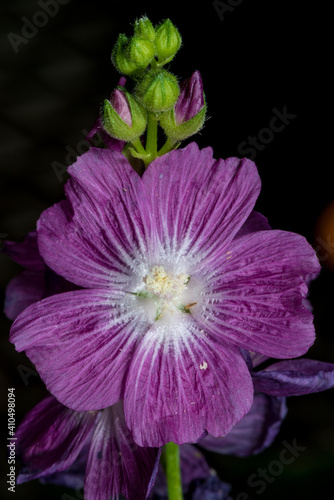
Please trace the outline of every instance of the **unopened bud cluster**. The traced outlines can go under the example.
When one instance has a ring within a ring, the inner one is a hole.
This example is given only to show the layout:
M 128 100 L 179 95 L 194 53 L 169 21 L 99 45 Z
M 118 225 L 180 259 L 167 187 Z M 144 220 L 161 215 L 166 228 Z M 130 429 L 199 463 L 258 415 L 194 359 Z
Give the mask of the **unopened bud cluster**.
M 124 34 L 120 34 L 112 55 L 112 59 L 115 66 L 120 72 L 128 76 L 137 76 L 151 64 L 155 67 L 160 68 L 171 61 L 181 46 L 182 39 L 177 29 L 168 18 L 155 28 L 147 17 L 143 17 L 135 21 L 134 30 L 134 36 L 128 37 Z
M 198 70 L 187 80 L 179 85 L 177 77 L 162 67 L 172 60 L 180 48 L 182 42 L 181 37 L 177 29 L 168 18 L 154 28 L 149 18 L 145 16 L 135 21 L 133 36 L 129 37 L 124 34 L 120 34 L 112 54 L 112 61 L 118 71 L 125 75 L 121 78 L 119 86 L 113 92 L 109 100 L 105 100 L 101 117 L 104 128 L 109 135 L 119 140 L 134 144 L 144 133 L 150 117 L 159 122 L 164 130 L 170 145 L 187 138 L 200 130 L 204 124 L 206 109 L 201 78 Z M 131 94 L 125 87 L 128 78 L 135 80 Z M 141 151 L 143 158 L 145 154 Z

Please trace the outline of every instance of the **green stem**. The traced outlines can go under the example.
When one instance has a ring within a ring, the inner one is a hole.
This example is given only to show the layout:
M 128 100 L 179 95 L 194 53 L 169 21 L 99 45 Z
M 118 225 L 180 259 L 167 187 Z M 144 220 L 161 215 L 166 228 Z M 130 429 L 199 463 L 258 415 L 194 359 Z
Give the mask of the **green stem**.
M 140 139 L 138 138 L 134 140 L 133 139 L 132 143 L 135 148 L 136 149 L 138 153 L 142 154 L 146 154 L 146 152 L 144 148 L 141 143 Z
M 168 495 L 169 500 L 183 500 L 182 488 L 180 467 L 179 446 L 172 442 L 165 444 L 164 456 L 165 460 L 166 472 Z
M 158 121 L 153 113 L 148 113 L 147 135 L 146 140 L 146 153 L 151 156 L 150 157 L 150 162 L 157 158 L 157 147 L 158 125 Z
M 168 152 L 172 149 L 176 142 L 176 141 L 169 138 L 168 138 L 164 145 L 162 147 L 158 152 L 158 156 L 161 156 Z

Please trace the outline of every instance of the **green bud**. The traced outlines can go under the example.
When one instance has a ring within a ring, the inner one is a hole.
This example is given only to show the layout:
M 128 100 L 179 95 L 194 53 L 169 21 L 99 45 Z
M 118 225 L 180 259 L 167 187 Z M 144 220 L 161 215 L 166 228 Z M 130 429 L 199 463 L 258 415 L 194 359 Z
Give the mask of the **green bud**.
M 136 65 L 137 69 L 143 69 L 147 67 L 150 63 L 154 57 L 155 53 L 155 47 L 153 42 L 147 39 L 143 39 L 137 36 L 133 36 L 130 40 L 127 47 L 127 54 L 132 62 Z
M 130 58 L 127 54 L 127 49 L 129 41 L 128 37 L 124 34 L 120 34 L 118 38 L 117 42 L 114 48 L 112 56 L 112 61 L 115 66 L 117 70 L 126 75 L 130 75 L 136 72 L 138 69 L 137 65 Z
M 112 102 L 105 100 L 104 103 L 102 118 L 103 127 L 110 136 L 123 141 L 130 142 L 142 135 L 145 130 L 147 122 L 147 112 L 136 100 L 130 93 L 116 89 L 113 94 L 111 100 Z
M 169 19 L 165 19 L 156 29 L 155 45 L 156 47 L 156 54 L 158 57 L 159 63 L 166 63 L 171 61 L 179 49 L 181 45 L 182 40 L 180 35 L 177 29 Z
M 205 121 L 206 109 L 206 105 L 198 114 L 191 119 L 184 123 L 177 125 L 175 122 L 174 108 L 168 111 L 161 116 L 160 121 L 160 126 L 164 129 L 166 136 L 174 141 L 181 141 L 193 135 L 202 129 Z
M 171 109 L 176 103 L 179 93 L 179 85 L 175 76 L 163 69 L 150 70 L 136 86 L 136 95 L 146 109 L 152 112 L 157 113 Z
M 145 16 L 144 16 L 135 21 L 134 30 L 134 34 L 139 37 L 143 39 L 146 39 L 151 41 L 154 42 L 155 38 L 155 31 L 153 26 L 150 20 Z

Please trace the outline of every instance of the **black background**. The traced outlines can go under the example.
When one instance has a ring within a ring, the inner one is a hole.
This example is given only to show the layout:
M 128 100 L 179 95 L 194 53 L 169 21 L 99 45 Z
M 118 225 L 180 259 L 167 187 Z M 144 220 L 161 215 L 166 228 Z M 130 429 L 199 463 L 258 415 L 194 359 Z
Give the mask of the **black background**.
M 131 33 L 131 23 L 142 14 L 147 14 L 155 25 L 168 16 L 179 29 L 183 38 L 183 46 L 170 68 L 182 80 L 198 69 L 202 74 L 209 115 L 205 128 L 196 139 L 200 146 L 212 146 L 216 157 L 240 156 L 240 144 L 269 126 L 275 108 L 295 116 L 254 158 L 264 185 L 256 208 L 268 217 L 272 227 L 297 232 L 304 235 L 315 247 L 319 247 L 314 230 L 318 216 L 333 198 L 330 119 L 333 109 L 331 101 L 329 11 L 315 3 L 243 0 L 220 18 L 213 2 L 107 2 L 70 1 L 59 7 L 59 12 L 26 43 L 21 43 L 16 54 L 7 33 L 21 34 L 26 19 L 32 20 L 41 7 L 38 2 L 14 0 L 1 2 L 1 75 L 0 139 L 1 197 L 0 239 L 22 240 L 26 233 L 33 230 L 40 213 L 63 196 L 64 176 L 60 181 L 51 165 L 67 165 L 69 151 L 82 153 L 84 130 L 89 130 L 99 111 L 100 104 L 116 84 L 119 76 L 110 62 L 110 53 L 119 32 Z M 208 454 L 208 459 L 221 478 L 233 484 L 232 494 L 239 500 L 238 493 L 246 492 L 250 499 L 304 499 L 327 498 L 331 489 L 334 460 L 334 403 L 332 390 L 324 393 L 289 399 L 289 413 L 273 446 L 256 457 L 241 459 Z M 16 387 L 17 423 L 47 392 L 37 376 L 31 375 L 26 386 L 18 371 L 31 366 L 24 354 L 18 354 L 7 341 L 10 322 L 2 316 L 2 349 L 1 399 L 4 435 L 1 443 L 6 443 L 6 403 L 7 387 Z M 322 259 L 324 267 L 319 278 L 312 285 L 310 297 L 314 308 L 317 340 L 307 356 L 334 363 L 333 320 L 333 272 L 326 268 L 326 259 Z M 294 439 L 307 449 L 260 494 L 246 483 L 248 477 L 278 459 L 285 440 L 291 443 Z M 66 490 L 60 487 L 45 486 L 36 481 L 17 487 L 15 499 L 60 499 Z M 1 255 L 1 291 L 20 268 Z M 10 498 L 5 481 L 8 465 L 3 461 L 0 496 Z M 73 498 L 81 498 L 79 494 L 72 493 Z

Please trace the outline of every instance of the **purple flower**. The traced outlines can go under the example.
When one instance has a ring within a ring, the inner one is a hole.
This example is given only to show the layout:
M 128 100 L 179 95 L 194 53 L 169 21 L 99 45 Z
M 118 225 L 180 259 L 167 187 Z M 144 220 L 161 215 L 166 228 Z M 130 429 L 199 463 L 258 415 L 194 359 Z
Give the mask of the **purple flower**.
M 76 489 L 84 488 L 85 474 L 93 430 L 86 440 L 84 432 L 88 424 L 93 425 L 100 416 L 94 415 L 95 412 L 76 412 L 65 407 L 50 396 L 34 408 L 26 417 L 17 432 L 19 453 L 23 466 L 18 477 L 18 484 L 37 478 L 43 483 L 57 484 Z M 22 264 L 27 269 L 10 282 L 6 290 L 6 304 L 11 305 L 8 309 L 13 313 L 10 319 L 14 319 L 25 307 L 45 297 L 71 286 L 76 287 L 51 271 L 45 264 L 39 253 L 37 243 L 37 236 L 34 231 L 21 243 L 5 241 L 5 252 L 17 262 Z M 200 498 L 229 500 L 229 496 L 221 496 L 229 491 L 229 485 L 221 482 L 208 465 L 203 455 L 195 446 L 183 445 L 180 450 L 183 494 L 190 498 L 197 494 L 201 494 Z M 150 486 L 154 483 L 149 498 L 153 500 L 168 500 L 166 477 L 160 464 L 152 475 Z M 129 432 L 125 425 L 122 411 L 123 433 L 128 436 Z M 134 456 L 127 465 L 138 467 Z M 202 495 L 203 488 L 208 489 L 209 484 L 209 496 Z M 69 443 L 70 447 L 66 450 L 65 445 L 67 439 L 74 439 Z M 121 468 L 116 475 L 116 486 L 119 480 Z M 42 449 L 44 460 L 40 460 L 39 450 Z M 71 454 L 69 460 L 65 459 L 64 452 Z M 57 435 L 54 441 L 52 432 L 56 428 Z M 216 496 L 212 496 L 212 489 L 217 489 Z M 130 449 L 139 447 L 131 442 Z M 103 496 L 109 493 L 101 488 Z M 120 462 L 123 469 L 125 463 Z M 47 279 L 49 274 L 53 279 Z M 75 445 L 80 448 L 75 451 Z M 157 469 L 159 473 L 155 479 Z
M 21 483 L 38 478 L 46 482 L 51 482 L 72 487 L 83 487 L 83 478 L 85 499 L 90 500 L 117 498 L 121 493 L 128 499 L 144 500 L 153 486 L 160 458 L 160 450 L 153 448 L 141 448 L 134 441 L 125 423 L 122 402 L 102 411 L 84 412 L 76 412 L 63 406 L 53 396 L 48 396 L 29 412 L 19 427 L 16 434 L 19 457 L 23 465 L 16 482 Z
M 178 125 L 185 123 L 195 117 L 205 106 L 205 104 L 202 79 L 199 71 L 195 71 L 192 76 L 183 82 L 180 87 L 180 94 L 174 108 L 175 123 Z
M 207 432 L 214 436 L 224 436 L 249 411 L 253 398 L 253 384 L 242 349 L 277 358 L 291 358 L 305 353 L 314 340 L 312 313 L 305 305 L 308 275 L 319 271 L 319 264 L 313 250 L 303 237 L 289 232 L 268 229 L 266 219 L 252 211 L 260 189 L 260 181 L 254 162 L 233 158 L 215 161 L 210 148 L 201 150 L 193 143 L 183 149 L 174 151 L 152 162 L 140 179 L 123 155 L 107 150 L 91 149 L 69 168 L 70 179 L 65 187 L 67 199 L 44 211 L 38 223 L 38 244 L 43 259 L 54 272 L 84 289 L 52 296 L 30 306 L 14 322 L 10 338 L 19 351 L 25 351 L 35 365 L 50 391 L 64 404 L 76 410 L 98 410 L 112 405 L 123 399 L 126 423 L 140 446 L 159 446 L 172 440 L 177 443 L 196 442 Z

